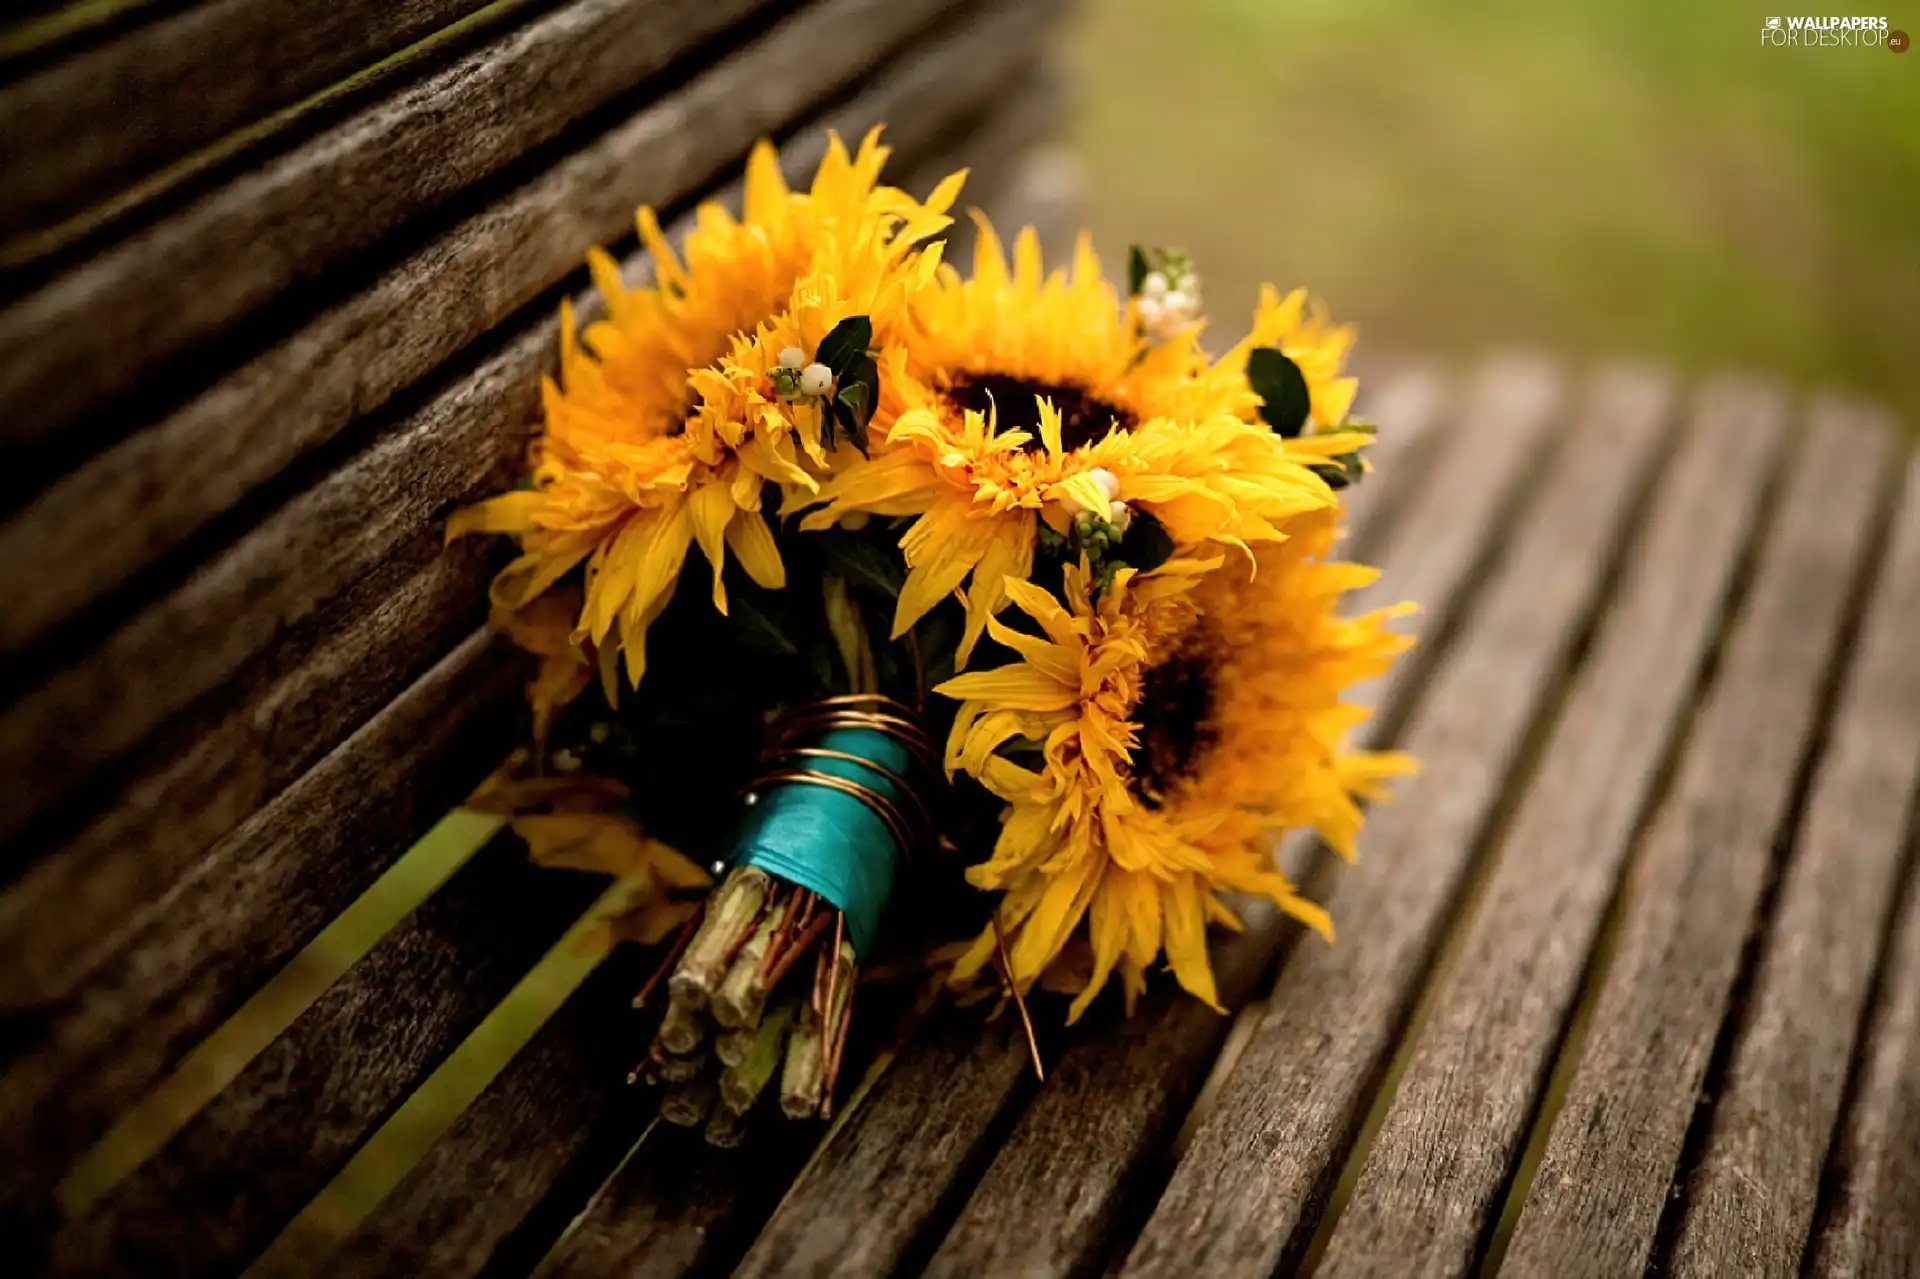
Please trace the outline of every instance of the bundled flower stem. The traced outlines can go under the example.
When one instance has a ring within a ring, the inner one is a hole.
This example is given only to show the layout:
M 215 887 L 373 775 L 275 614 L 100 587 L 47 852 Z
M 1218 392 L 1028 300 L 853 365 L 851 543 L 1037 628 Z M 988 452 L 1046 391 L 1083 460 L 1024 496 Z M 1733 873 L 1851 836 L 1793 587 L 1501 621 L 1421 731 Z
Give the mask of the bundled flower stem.
M 647 1057 L 629 1078 L 671 1084 L 672 1122 L 696 1125 L 707 1112 L 695 1113 L 705 1077 L 718 1072 L 721 1107 L 730 1117 L 709 1126 L 709 1138 L 727 1145 L 744 1131 L 745 1117 L 783 1061 L 782 1107 L 792 1118 L 831 1117 L 833 1092 L 844 1049 L 858 967 L 841 911 L 824 907 L 814 891 L 778 881 L 755 867 L 731 870 L 712 894 L 705 917 L 683 950 L 668 955 L 668 1005 Z M 805 959 L 804 973 L 811 986 L 804 1002 L 791 987 Z M 658 972 L 647 987 L 661 984 Z

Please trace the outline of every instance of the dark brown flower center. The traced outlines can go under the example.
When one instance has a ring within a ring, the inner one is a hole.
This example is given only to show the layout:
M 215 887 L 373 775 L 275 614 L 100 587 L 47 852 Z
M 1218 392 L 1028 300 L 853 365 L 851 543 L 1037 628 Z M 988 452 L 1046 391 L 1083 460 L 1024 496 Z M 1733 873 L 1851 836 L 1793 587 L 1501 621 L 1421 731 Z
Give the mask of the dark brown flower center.
M 964 373 L 955 378 L 944 391 L 949 402 L 961 410 L 987 413 L 992 406 L 996 414 L 996 431 L 1025 430 L 1032 437 L 1025 447 L 1030 453 L 1043 447 L 1039 437 L 1039 401 L 1044 397 L 1061 413 L 1063 447 L 1068 451 L 1100 440 L 1116 429 L 1129 433 L 1137 423 L 1132 413 L 1093 396 L 1085 388 L 1072 384 L 1054 384 L 998 373 Z
M 1133 756 L 1132 790 L 1149 808 L 1158 808 L 1178 782 L 1190 776 L 1219 737 L 1215 720 L 1216 670 L 1204 643 L 1190 640 L 1179 652 L 1151 668 L 1143 679 L 1141 696 L 1132 716 L 1138 727 L 1138 744 Z

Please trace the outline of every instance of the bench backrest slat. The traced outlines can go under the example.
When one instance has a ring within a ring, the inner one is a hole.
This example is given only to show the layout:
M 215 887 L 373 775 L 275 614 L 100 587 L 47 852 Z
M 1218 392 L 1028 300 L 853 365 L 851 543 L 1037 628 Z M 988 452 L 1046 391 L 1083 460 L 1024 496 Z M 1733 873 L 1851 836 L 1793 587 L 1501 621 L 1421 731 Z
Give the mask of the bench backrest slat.
M 71 445 L 69 428 L 78 416 L 122 395 L 263 308 L 296 306 L 288 291 L 322 283 L 337 269 L 396 230 L 560 136 L 565 129 L 636 88 L 758 8 L 758 0 L 570 0 L 264 163 L 86 262 L 0 313 L 0 441 L 9 447 Z
M 645 102 L 631 116 L 456 223 L 152 426 L 109 448 L 54 484 L 31 508 L 0 525 L 0 555 L 65 564 L 65 571 L 28 580 L 21 598 L 0 619 L 0 652 L 25 647 L 99 596 L 124 585 L 258 488 L 334 441 L 398 393 L 578 269 L 583 245 L 629 238 L 638 202 L 670 210 L 719 178 L 721 169 L 762 135 L 789 125 L 872 68 L 878 53 L 906 40 L 951 0 L 829 0 L 757 31 L 705 72 Z M 957 103 L 1011 69 L 1005 55 L 946 63 L 955 81 L 928 85 L 936 101 Z M 1033 28 L 1050 6 L 1005 15 L 1016 29 Z M 903 100 L 893 114 L 911 131 L 916 119 Z M 910 151 L 917 139 L 900 135 L 894 143 Z M 855 26 L 866 39 L 843 38 Z M 156 490 L 154 475 L 173 481 Z
M 886 176 L 922 191 L 956 162 L 975 165 L 974 200 L 1005 190 L 1026 150 L 1058 127 L 1061 96 L 1035 54 L 1057 0 L 826 0 L 782 6 L 598 0 L 522 10 L 486 44 L 279 153 L 51 278 L 0 314 L 0 401 L 95 353 L 113 360 L 8 443 L 24 466 L 9 482 L 53 487 L 5 515 L 0 550 L 19 555 L 21 608 L 0 622 L 0 650 L 14 659 L 0 703 L 0 1237 L 27 1246 L 49 1226 L 59 1174 L 342 911 L 505 755 L 518 720 L 523 661 L 478 630 L 496 547 L 440 544 L 446 514 L 512 480 L 554 350 L 553 302 L 580 283 L 588 243 L 631 241 L 633 207 L 654 202 L 683 234 L 696 198 L 738 199 L 738 183 L 718 187 L 758 136 L 781 135 L 789 180 L 810 175 L 832 126 L 851 140 L 883 121 L 896 156 Z M 55 1248 L 62 1264 L 164 1255 L 175 1243 L 215 1270 L 241 1264 L 320 1187 L 586 906 L 591 878 L 468 869 L 437 893 Z M 300 1148 L 279 1071 L 337 1049 L 365 1079 L 338 1094 L 326 1150 Z M 266 1179 L 203 1238 L 168 1237 L 160 1207 L 211 1212 L 223 1159 L 231 1168 L 289 1164 L 284 1180 Z M 126 332 L 51 323 L 151 288 Z M 441 1008 L 432 1020 L 375 1010 L 406 980 Z M 424 146 L 449 152 L 436 174 L 401 173 Z M 503 948 L 501 920 L 532 910 L 536 921 Z M 303 203 L 298 221 L 262 193 Z M 510 861 L 506 841 L 476 866 Z
M 197 150 L 330 87 L 487 6 L 488 0 L 408 0 L 404 3 L 340 3 L 291 9 L 283 0 L 220 0 L 159 17 L 136 30 L 0 88 L 0 117 L 14 123 L 0 161 L 10 176 L 0 203 L 0 262 L 23 259 L 41 242 L 63 242 L 62 228 L 88 210 Z M 171 104 L 165 114 L 129 108 L 158 101 Z

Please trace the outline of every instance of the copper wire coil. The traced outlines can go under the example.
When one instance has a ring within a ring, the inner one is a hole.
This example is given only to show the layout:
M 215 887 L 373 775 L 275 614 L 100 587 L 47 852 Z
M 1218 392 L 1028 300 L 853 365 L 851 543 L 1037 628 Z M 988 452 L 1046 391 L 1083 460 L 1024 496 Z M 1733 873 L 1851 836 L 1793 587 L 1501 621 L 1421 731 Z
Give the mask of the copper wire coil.
M 933 781 L 942 776 L 940 753 L 924 729 L 916 712 L 898 701 L 878 694 L 847 694 L 812 702 L 778 722 L 774 746 L 780 746 L 802 733 L 831 728 L 866 728 L 883 733 L 899 742 Z
M 937 751 L 914 712 L 897 701 L 877 694 L 848 694 L 816 701 L 777 722 L 774 739 L 759 757 L 764 769 L 745 790 L 750 796 L 776 784 L 819 785 L 855 797 L 880 818 L 904 856 L 916 860 L 923 846 L 932 845 L 935 826 L 931 805 L 911 774 L 918 773 L 924 785 L 935 786 L 942 780 Z M 817 738 L 837 729 L 865 729 L 883 734 L 903 746 L 913 767 L 907 777 L 862 755 L 795 741 L 802 738 Z M 896 800 L 857 780 L 790 762 L 829 758 L 858 765 L 887 780 L 912 807 L 912 821 Z
M 821 747 L 785 747 L 770 752 L 762 757 L 764 763 L 771 764 L 790 759 L 833 759 L 858 765 L 883 776 L 894 785 L 897 794 L 910 800 L 924 829 L 930 831 L 933 825 L 932 814 L 925 801 L 903 776 L 869 759 L 853 753 Z

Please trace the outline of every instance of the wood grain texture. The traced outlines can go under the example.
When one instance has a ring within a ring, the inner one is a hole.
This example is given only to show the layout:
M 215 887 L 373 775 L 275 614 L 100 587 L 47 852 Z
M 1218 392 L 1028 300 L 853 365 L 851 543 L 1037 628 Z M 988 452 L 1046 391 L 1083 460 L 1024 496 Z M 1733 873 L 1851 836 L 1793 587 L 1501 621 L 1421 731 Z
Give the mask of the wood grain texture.
M 523 156 L 753 12 L 758 0 L 573 0 L 392 95 L 106 251 L 0 312 L 0 442 L 8 447 L 44 443 L 64 431 L 80 414 L 136 389 L 144 377 L 300 286 L 313 284 L 396 229 Z
M 387 57 L 485 5 L 488 0 L 402 0 L 396 3 L 319 5 L 293 22 L 275 0 L 214 0 L 166 16 L 0 89 L 0 167 L 10 175 L 0 199 L 0 242 L 42 234 L 93 203 L 234 130 L 253 123 Z M 22 256 L 0 243 L 0 260 Z
M 122 937 L 86 985 L 53 1002 L 5 1009 L 3 1025 L 10 1056 L 0 1085 L 0 1198 L 32 1199 L 44 1191 L 109 1125 L 324 928 L 503 757 L 523 667 L 488 637 L 476 636 L 216 848 L 180 884 L 170 886 Z
M 1910 846 L 1904 900 L 1896 903 L 1898 916 L 1879 979 L 1877 995 L 1867 1021 L 1849 1105 L 1830 1152 L 1823 1181 L 1823 1204 L 1807 1253 L 1805 1273 L 1817 1279 L 1902 1279 L 1920 1272 L 1920 1052 L 1920 873 L 1915 873 Z
M 1135 1018 L 1076 1034 L 1035 1099 L 1017 1123 L 928 1265 L 930 1275 L 1018 1274 L 1031 1276 L 1085 1274 L 1104 1262 L 1123 1216 L 1150 1179 L 1228 1035 L 1232 1022 L 1168 986 L 1157 986 Z M 1417 368 L 1367 388 L 1364 412 L 1383 424 L 1374 476 L 1351 493 L 1367 500 L 1349 508 L 1351 539 L 1360 555 L 1389 512 L 1426 486 L 1418 446 L 1428 433 L 1442 434 L 1444 382 L 1431 370 Z M 1297 935 L 1297 927 L 1260 898 L 1237 903 L 1245 931 L 1218 940 L 1212 958 L 1224 1006 L 1237 1009 L 1258 991 L 1278 952 Z M 1462 593 L 1470 561 L 1438 564 L 1454 571 L 1451 580 L 1410 580 L 1390 561 L 1384 566 L 1396 590 L 1426 602 L 1423 617 L 1430 628 L 1444 624 Z M 1379 712 L 1388 720 L 1415 684 L 1416 664 L 1403 661 L 1386 686 Z M 1282 855 L 1283 864 L 1304 862 L 1314 841 L 1297 832 Z M 1478 508 L 1483 535 L 1490 533 L 1495 510 L 1485 503 Z M 1377 718 L 1365 730 L 1369 745 L 1380 745 Z M 1462 437 L 1435 441 L 1443 447 L 1471 442 Z
M 1526 462 L 1528 437 L 1544 431 L 1555 403 L 1554 382 L 1537 383 L 1479 418 L 1491 444 L 1473 451 L 1483 468 L 1518 450 L 1504 465 L 1532 481 L 1533 494 L 1503 558 L 1443 657 L 1401 740 L 1425 768 L 1422 777 L 1401 787 L 1396 804 L 1371 814 L 1360 865 L 1339 875 L 1322 898 L 1343 930 L 1336 946 L 1303 946 L 1294 950 L 1236 1067 L 1194 1136 L 1123 1268 L 1124 1274 L 1265 1274 L 1298 1262 L 1438 946 L 1442 929 L 1527 736 L 1602 589 L 1607 558 L 1632 499 L 1634 466 L 1623 465 L 1607 420 L 1584 414 L 1543 472 Z M 1432 525 L 1407 519 L 1404 526 L 1417 547 L 1430 543 Z M 1440 490 L 1457 503 L 1463 489 Z
M 94 1212 L 67 1227 L 51 1241 L 49 1275 L 153 1273 L 233 1274 L 272 1239 L 553 944 L 605 884 L 596 877 L 534 869 L 518 839 L 506 835 L 488 845 L 281 1035 L 156 1156 L 131 1175 Z
M 647 1053 L 648 1021 L 629 1007 L 630 999 L 662 956 L 656 951 L 623 945 L 596 969 L 383 1203 L 327 1267 L 331 1275 L 431 1275 L 446 1278 L 489 1272 L 527 1273 L 602 1179 L 625 1155 L 656 1100 L 651 1091 L 626 1085 L 626 1072 Z
M 474 540 L 432 557 L 395 588 L 382 574 L 354 589 L 313 626 L 321 636 L 311 647 L 289 637 L 223 684 L 212 697 L 171 723 L 114 772 L 112 797 L 91 808 L 81 829 L 54 842 L 15 884 L 0 892 L 0 1012 L 58 1003 L 71 995 L 138 932 L 217 843 L 428 672 L 440 656 L 468 639 L 485 621 L 485 582 L 497 560 L 491 549 Z
M 936 1013 L 795 1183 L 734 1272 L 741 1279 L 776 1276 L 877 1276 L 915 1269 L 917 1253 L 936 1242 L 928 1233 L 947 1218 L 998 1141 L 1001 1116 L 1016 1113 L 1033 1083 L 1029 1050 L 1012 1015 L 985 1023 L 982 1010 L 948 1008 Z
M 1560 713 L 1518 810 L 1502 834 L 1492 870 L 1357 1183 L 1318 1268 L 1326 1276 L 1469 1273 L 1519 1152 L 1617 880 L 1712 645 L 1783 437 L 1784 414 L 1758 418 L 1738 387 L 1709 388 L 1695 408 L 1691 432 L 1670 449 L 1672 389 L 1667 377 L 1634 369 L 1600 380 L 1586 409 L 1621 450 L 1617 466 L 1639 468 L 1652 458 L 1664 472 L 1591 652 Z
M 1910 804 L 1920 786 L 1920 664 L 1914 661 L 1914 635 L 1920 624 L 1920 462 L 1910 462 L 1899 519 L 1876 584 L 1832 735 L 1780 892 L 1779 904 L 1747 1002 L 1747 1012 L 1714 1108 L 1701 1160 L 1689 1181 L 1671 1274 L 1797 1275 L 1815 1212 L 1820 1185 L 1887 919 L 1895 909 L 1906 855 Z M 1920 1178 L 1909 1186 L 1920 1211 Z
M 785 127 L 869 68 L 881 55 L 955 5 L 955 0 L 829 0 L 802 10 L 477 213 L 467 217 L 169 415 L 88 460 L 0 525 L 0 561 L 63 563 L 62 573 L 30 575 L 17 585 L 17 605 L 0 618 L 0 653 L 27 646 L 166 555 L 240 500 L 325 444 L 579 267 L 585 247 L 631 235 L 635 207 L 682 204 L 764 134 Z M 998 39 L 1024 43 L 1058 5 L 989 6 L 988 14 L 908 52 L 866 94 L 865 120 L 898 118 L 893 140 L 905 150 L 1003 87 L 1017 60 L 994 53 L 988 21 L 1003 26 Z
M 706 1146 L 700 1133 L 661 1123 L 652 1127 L 616 1175 L 601 1190 L 536 1272 L 544 1279 L 604 1279 L 612 1274 L 640 1279 L 671 1279 L 728 1273 L 805 1159 L 815 1132 L 806 1125 L 755 1134 L 743 1147 L 725 1151 Z
M 1841 415 L 1816 411 L 1802 452 L 1789 470 L 1780 508 L 1761 545 L 1755 579 L 1692 732 L 1672 791 L 1661 803 L 1623 890 L 1621 934 L 1599 988 L 1579 1062 L 1509 1245 L 1504 1268 L 1514 1274 L 1637 1272 L 1646 1266 L 1747 941 L 1818 720 L 1823 692 L 1883 495 L 1892 442 L 1882 433 Z
M 530 419 L 538 399 L 534 371 L 553 344 L 549 327 L 525 327 L 477 366 L 390 428 L 344 466 L 295 498 L 104 642 L 25 692 L 0 720 L 0 840 L 14 839 L 28 822 L 69 799 L 99 766 L 121 758 L 166 722 L 220 687 L 248 664 L 323 616 L 327 605 L 377 571 L 404 581 L 440 553 L 433 531 L 455 507 L 506 486 L 517 466 L 522 444 L 515 429 Z
M 10 776 L 0 768 L 0 841 L 16 836 L 33 818 L 65 801 L 98 766 L 122 755 L 316 611 L 325 601 L 403 551 L 412 558 L 395 573 L 420 572 L 436 552 L 429 534 L 449 510 L 504 483 L 518 463 L 526 424 L 537 408 L 537 383 L 555 351 L 550 319 L 526 316 L 478 362 L 388 429 L 371 447 L 279 511 L 177 590 L 23 698 L 0 721 L 0 764 L 18 758 L 26 771 Z M 994 55 L 1007 30 L 1032 33 L 1024 24 L 1058 11 L 1054 5 L 1023 6 L 1004 0 L 898 62 L 857 97 L 820 118 L 781 153 L 791 177 L 810 170 L 825 144 L 824 126 L 855 134 L 886 117 L 901 162 L 932 152 L 947 131 L 993 98 L 1021 68 Z M 589 293 L 575 300 L 582 318 L 598 314 L 597 301 Z M 629 281 L 644 277 L 643 257 L 626 263 Z M 156 668 L 170 673 L 162 686 L 149 678 Z

